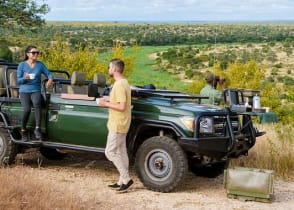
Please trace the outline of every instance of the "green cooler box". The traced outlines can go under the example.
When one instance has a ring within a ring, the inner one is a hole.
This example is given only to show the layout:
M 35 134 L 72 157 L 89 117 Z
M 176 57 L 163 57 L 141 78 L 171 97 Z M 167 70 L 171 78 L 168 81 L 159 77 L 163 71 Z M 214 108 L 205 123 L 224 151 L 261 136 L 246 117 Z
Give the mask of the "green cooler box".
M 274 195 L 274 171 L 270 170 L 259 169 L 239 167 L 232 167 L 234 168 L 229 168 L 224 171 L 224 184 L 227 194 L 228 198 L 236 198 L 245 201 L 249 201 L 272 202 Z

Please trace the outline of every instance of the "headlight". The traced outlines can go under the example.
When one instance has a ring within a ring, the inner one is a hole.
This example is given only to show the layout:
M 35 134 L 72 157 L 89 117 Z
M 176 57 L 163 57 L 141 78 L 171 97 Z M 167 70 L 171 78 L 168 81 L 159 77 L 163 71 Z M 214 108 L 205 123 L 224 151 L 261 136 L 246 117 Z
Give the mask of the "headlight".
M 191 130 L 192 131 L 194 130 L 195 120 L 193 117 L 182 117 L 180 118 L 183 123 L 187 129 Z
M 203 117 L 201 118 L 200 119 L 200 133 L 209 134 L 215 133 L 214 132 L 213 118 L 207 117 Z

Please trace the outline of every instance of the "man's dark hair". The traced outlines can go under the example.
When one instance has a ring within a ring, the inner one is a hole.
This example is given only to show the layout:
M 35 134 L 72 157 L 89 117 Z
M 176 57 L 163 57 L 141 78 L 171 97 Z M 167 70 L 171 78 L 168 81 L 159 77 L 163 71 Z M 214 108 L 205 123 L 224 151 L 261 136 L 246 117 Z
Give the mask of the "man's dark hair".
M 115 58 L 111 60 L 110 63 L 111 63 L 117 67 L 121 74 L 122 72 L 123 74 L 125 64 L 124 63 L 121 59 Z

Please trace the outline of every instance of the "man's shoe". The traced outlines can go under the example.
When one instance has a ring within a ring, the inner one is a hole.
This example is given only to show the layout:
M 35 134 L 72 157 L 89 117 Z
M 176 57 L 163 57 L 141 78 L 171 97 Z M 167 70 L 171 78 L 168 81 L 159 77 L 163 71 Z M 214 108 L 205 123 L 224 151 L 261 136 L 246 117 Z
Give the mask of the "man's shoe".
M 34 131 L 35 138 L 39 140 L 40 139 L 42 138 L 42 134 L 40 130 L 40 128 L 36 128 Z
M 127 184 L 122 184 L 120 187 L 117 191 L 120 192 L 124 192 L 134 183 L 132 179 L 130 180 L 129 181 Z
M 113 188 L 120 188 L 121 185 L 120 185 L 116 183 L 108 185 L 108 187 Z

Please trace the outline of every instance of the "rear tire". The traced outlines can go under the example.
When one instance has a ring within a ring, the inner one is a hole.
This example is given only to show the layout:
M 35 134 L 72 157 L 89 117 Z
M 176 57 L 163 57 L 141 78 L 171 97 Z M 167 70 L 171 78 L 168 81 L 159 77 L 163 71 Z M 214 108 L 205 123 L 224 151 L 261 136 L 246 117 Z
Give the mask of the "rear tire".
M 14 163 L 17 152 L 17 145 L 12 142 L 7 130 L 3 129 L 0 129 L 0 165 L 3 166 L 7 165 L 12 164 Z
M 165 192 L 171 192 L 182 182 L 187 171 L 188 166 L 186 156 L 181 148 L 176 141 L 168 137 L 164 136 L 156 136 L 148 139 L 141 145 L 136 154 L 135 167 L 139 178 L 145 187 L 149 189 L 154 191 Z

